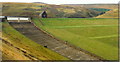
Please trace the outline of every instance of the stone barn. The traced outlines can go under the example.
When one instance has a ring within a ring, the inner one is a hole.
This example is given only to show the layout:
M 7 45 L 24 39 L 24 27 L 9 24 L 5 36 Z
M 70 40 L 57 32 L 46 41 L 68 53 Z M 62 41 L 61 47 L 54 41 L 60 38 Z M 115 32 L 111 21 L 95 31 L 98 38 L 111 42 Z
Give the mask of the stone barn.
M 41 12 L 39 16 L 42 18 L 47 18 L 47 13 L 48 12 L 44 11 L 42 13 Z

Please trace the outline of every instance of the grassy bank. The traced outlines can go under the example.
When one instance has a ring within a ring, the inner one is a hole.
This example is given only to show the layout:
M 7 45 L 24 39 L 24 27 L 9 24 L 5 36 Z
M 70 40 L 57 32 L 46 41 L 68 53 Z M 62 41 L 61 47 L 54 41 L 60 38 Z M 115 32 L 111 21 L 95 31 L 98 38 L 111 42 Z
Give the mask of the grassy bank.
M 54 36 L 65 41 L 69 42 L 69 43 L 86 50 L 99 56 L 105 58 L 103 59 L 112 60 L 118 60 L 118 19 L 110 18 L 111 19 L 107 18 L 105 19 L 99 18 L 81 18 L 83 19 L 77 18 L 45 18 L 47 19 L 34 19 L 34 23 L 40 28 L 41 28 Z M 40 22 L 39 20 L 40 20 L 42 21 Z
M 3 22 L 3 33 L 2 31 L 3 35 L 2 37 L 5 41 L 6 40 L 7 43 L 5 46 L 10 48 L 5 49 L 4 45 L 3 48 L 3 52 L 6 53 L 7 52 L 9 52 L 8 53 L 6 54 L 2 54 L 5 56 L 3 60 L 5 59 L 5 60 L 9 59 L 12 60 L 16 60 L 14 59 L 18 60 L 22 60 L 24 59 L 22 58 L 18 59 L 19 57 L 24 56 L 24 57 L 27 56 L 27 58 L 23 60 L 33 60 L 31 59 L 41 60 L 68 60 L 68 59 L 52 51 L 47 49 L 48 48 L 45 48 L 42 46 L 29 39 L 20 33 L 10 26 L 7 22 Z M 9 44 L 10 46 L 6 45 Z M 10 52 L 7 51 L 11 51 L 12 52 Z M 17 54 L 19 55 L 16 55 Z

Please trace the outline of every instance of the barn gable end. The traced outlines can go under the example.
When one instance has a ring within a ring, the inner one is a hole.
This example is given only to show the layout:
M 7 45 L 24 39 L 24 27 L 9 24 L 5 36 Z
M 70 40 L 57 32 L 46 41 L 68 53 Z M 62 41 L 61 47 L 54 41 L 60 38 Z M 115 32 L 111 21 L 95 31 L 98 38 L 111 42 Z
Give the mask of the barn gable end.
M 42 13 L 41 12 L 39 16 L 42 18 L 47 18 L 47 13 L 48 12 L 44 11 Z

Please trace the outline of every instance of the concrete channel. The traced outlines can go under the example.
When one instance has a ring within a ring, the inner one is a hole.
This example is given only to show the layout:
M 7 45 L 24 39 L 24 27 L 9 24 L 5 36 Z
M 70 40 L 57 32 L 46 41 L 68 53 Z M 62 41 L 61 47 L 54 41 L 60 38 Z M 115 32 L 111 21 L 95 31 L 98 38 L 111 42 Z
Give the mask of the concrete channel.
M 69 46 L 70 45 L 67 45 L 64 43 L 51 37 L 47 34 L 37 28 L 30 22 L 9 22 L 12 27 L 13 27 L 18 31 L 27 37 L 39 44 L 46 47 L 47 48 L 56 52 L 72 60 L 99 60 L 99 59 L 95 57 L 85 53 L 84 52 Z

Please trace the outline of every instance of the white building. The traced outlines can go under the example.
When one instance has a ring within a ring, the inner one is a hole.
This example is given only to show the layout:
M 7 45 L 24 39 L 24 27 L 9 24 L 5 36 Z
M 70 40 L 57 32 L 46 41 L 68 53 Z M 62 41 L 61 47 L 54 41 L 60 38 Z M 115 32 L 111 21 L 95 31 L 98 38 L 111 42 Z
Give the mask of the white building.
M 5 18 L 5 16 L 0 16 L 0 20 L 1 19 Z
M 20 22 L 25 21 L 23 22 L 27 21 L 25 22 L 31 22 L 31 18 L 29 17 L 23 17 L 11 16 L 7 16 L 7 20 L 11 22 Z

